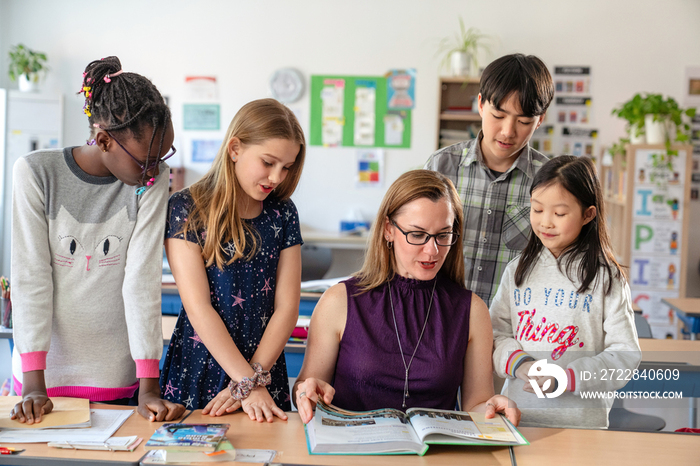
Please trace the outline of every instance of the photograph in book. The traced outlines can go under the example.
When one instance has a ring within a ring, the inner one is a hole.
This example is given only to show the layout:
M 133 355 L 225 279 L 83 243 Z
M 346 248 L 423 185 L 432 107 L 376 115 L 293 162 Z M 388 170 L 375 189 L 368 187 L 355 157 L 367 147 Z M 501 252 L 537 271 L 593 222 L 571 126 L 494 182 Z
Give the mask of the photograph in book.
M 306 425 L 307 446 L 310 454 L 353 454 L 362 455 L 385 454 L 425 454 L 430 444 L 461 445 L 488 445 L 493 446 L 528 445 L 529 443 L 505 417 L 499 414 L 492 419 L 486 419 L 484 413 L 452 411 L 422 408 L 410 408 L 406 413 L 393 409 L 385 409 L 363 412 L 348 411 L 318 402 L 313 420 Z

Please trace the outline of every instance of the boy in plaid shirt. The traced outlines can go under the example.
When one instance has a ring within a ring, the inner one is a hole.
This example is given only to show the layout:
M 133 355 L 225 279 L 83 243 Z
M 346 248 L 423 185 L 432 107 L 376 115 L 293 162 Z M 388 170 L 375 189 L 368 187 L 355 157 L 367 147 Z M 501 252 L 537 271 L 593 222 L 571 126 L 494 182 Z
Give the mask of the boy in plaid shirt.
M 476 139 L 448 146 L 432 154 L 423 168 L 440 172 L 451 179 L 460 195 L 464 206 L 464 229 L 462 233 L 465 267 L 465 285 L 489 305 L 496 292 L 506 265 L 521 252 L 527 243 L 530 232 L 530 187 L 535 174 L 548 159 L 545 155 L 531 148 L 528 143 L 534 132 L 542 123 L 553 96 L 554 88 L 551 76 L 545 64 L 538 57 L 515 54 L 499 58 L 487 66 L 481 77 L 478 109 L 482 119 L 482 128 Z

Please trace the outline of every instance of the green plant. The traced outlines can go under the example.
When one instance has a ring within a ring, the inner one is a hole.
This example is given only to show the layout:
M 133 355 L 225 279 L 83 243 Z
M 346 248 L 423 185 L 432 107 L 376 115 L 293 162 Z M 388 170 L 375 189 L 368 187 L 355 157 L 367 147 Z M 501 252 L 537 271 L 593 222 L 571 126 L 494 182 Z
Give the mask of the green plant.
M 690 126 L 683 117 L 693 118 L 696 112 L 696 108 L 682 109 L 672 97 L 664 98 L 662 94 L 653 94 L 647 93 L 643 95 L 639 93 L 619 107 L 612 110 L 612 114 L 628 121 L 629 125 L 627 129 L 628 135 L 633 127 L 639 136 L 639 130 L 644 127 L 646 115 L 652 115 L 654 121 L 667 120 L 675 124 L 675 140 L 680 143 L 690 141 Z M 666 153 L 657 153 L 652 155 L 652 166 L 657 169 L 668 172 L 673 170 L 673 158 L 679 154 L 676 150 L 671 149 L 671 136 L 666 128 L 665 141 Z M 622 145 L 624 151 L 624 144 L 630 141 L 627 139 L 621 139 L 616 145 Z
M 632 130 L 636 132 L 631 136 L 639 136 L 645 133 L 644 132 L 645 114 L 646 116 L 645 105 L 642 96 L 637 93 L 634 97 L 626 102 L 621 106 L 612 110 L 612 114 L 628 122 L 627 131 L 630 135 Z
M 636 128 L 638 132 L 644 127 L 646 115 L 653 115 L 653 120 L 656 121 L 667 119 L 675 124 L 676 129 L 675 140 L 679 142 L 688 142 L 690 134 L 690 127 L 688 123 L 683 120 L 684 115 L 692 119 L 696 112 L 695 108 L 683 109 L 678 104 L 672 97 L 664 98 L 662 94 L 652 94 L 646 93 L 643 95 L 638 93 L 621 106 L 612 110 L 612 114 L 627 121 L 629 124 L 628 133 L 631 128 Z M 666 133 L 666 138 L 667 146 L 670 146 L 670 135 Z
M 676 101 L 671 97 L 664 99 L 662 94 L 646 94 L 643 100 L 645 114 L 649 114 L 653 115 L 653 120 L 658 121 L 667 118 L 675 124 L 676 130 L 675 138 L 677 142 L 688 142 L 690 135 L 690 125 L 682 120 L 684 115 L 690 118 L 695 117 L 696 109 L 694 108 L 684 109 L 680 107 Z M 670 145 L 670 135 L 666 135 L 667 146 Z
M 28 79 L 38 80 L 39 73 L 48 69 L 46 65 L 47 58 L 45 53 L 34 51 L 26 47 L 22 43 L 12 47 L 9 51 L 10 66 L 8 72 L 10 78 L 13 82 L 21 75 L 27 75 Z
M 618 155 L 626 156 L 626 145 L 630 143 L 630 138 L 621 138 L 610 146 L 609 152 L 613 156 Z
M 450 58 L 453 52 L 465 52 L 470 58 L 474 70 L 478 73 L 478 51 L 483 50 L 490 54 L 490 46 L 485 43 L 491 37 L 482 33 L 478 29 L 473 27 L 465 28 L 463 19 L 459 17 L 460 32 L 450 36 L 445 37 L 440 40 L 436 56 L 442 56 L 441 68 L 449 68 Z

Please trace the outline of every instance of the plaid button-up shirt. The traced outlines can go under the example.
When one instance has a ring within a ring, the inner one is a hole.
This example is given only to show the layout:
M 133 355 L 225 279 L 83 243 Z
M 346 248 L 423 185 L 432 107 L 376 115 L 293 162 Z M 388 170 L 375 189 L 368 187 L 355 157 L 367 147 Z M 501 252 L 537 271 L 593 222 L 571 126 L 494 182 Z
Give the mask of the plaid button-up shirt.
M 462 200 L 464 209 L 464 229 L 462 235 L 465 269 L 465 286 L 479 296 L 489 305 L 496 292 L 506 265 L 519 254 L 526 245 L 530 234 L 530 188 L 535 174 L 549 158 L 527 145 L 509 170 L 497 177 L 486 166 L 478 142 L 483 137 L 481 131 L 476 139 L 446 147 L 431 155 L 424 168 L 442 173 L 453 182 Z

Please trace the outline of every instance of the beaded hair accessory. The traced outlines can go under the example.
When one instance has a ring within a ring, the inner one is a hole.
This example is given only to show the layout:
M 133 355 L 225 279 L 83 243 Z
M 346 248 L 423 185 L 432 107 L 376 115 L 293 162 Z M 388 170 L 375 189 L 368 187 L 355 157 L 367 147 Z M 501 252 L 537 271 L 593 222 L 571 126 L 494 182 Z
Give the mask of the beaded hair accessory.
M 78 92 L 78 94 L 84 94 L 85 99 L 85 103 L 83 107 L 83 111 L 88 117 L 92 116 L 90 109 L 90 103 L 93 96 L 92 88 L 89 84 L 92 82 L 93 78 L 89 78 L 85 79 L 87 74 L 85 71 L 83 74 L 83 84 L 81 88 Z M 123 73 L 123 70 L 120 70 L 114 73 L 107 74 L 103 77 L 104 83 L 110 83 L 112 78 L 117 76 Z

